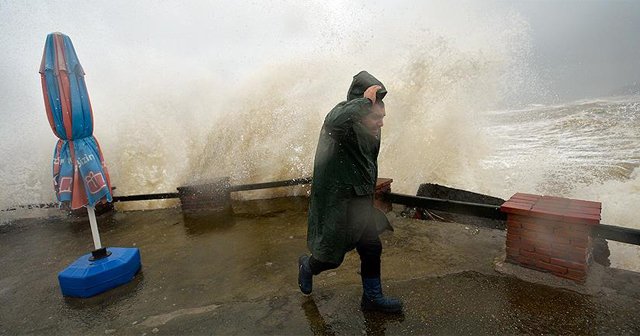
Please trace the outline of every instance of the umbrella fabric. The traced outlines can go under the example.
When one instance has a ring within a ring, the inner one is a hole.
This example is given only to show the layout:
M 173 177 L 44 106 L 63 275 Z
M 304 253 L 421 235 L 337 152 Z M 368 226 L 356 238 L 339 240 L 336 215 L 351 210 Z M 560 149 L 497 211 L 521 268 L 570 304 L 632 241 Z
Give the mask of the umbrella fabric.
M 111 203 L 112 199 L 109 176 L 99 144 L 93 135 L 93 114 L 84 78 L 84 72 L 80 64 L 70 38 L 62 33 L 51 33 L 47 37 L 40 70 L 43 93 L 48 120 L 52 130 L 59 139 L 55 147 L 53 159 L 53 172 L 54 188 L 58 202 L 71 202 L 71 209 L 77 209 L 86 205 L 93 206 L 103 198 Z

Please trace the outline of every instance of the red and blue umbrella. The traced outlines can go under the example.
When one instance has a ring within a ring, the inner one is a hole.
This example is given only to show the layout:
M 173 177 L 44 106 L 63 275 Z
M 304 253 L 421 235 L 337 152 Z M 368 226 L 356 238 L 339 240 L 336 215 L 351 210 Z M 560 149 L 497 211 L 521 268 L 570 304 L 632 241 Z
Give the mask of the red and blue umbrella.
M 93 114 L 84 78 L 85 74 L 69 37 L 61 33 L 52 33 L 47 36 L 40 71 L 43 92 L 47 115 L 52 130 L 59 139 L 54 150 L 53 165 L 54 188 L 58 201 L 70 203 L 72 209 L 87 207 L 95 249 L 92 253 L 82 256 L 60 273 L 58 277 L 63 296 L 90 297 L 130 281 L 141 267 L 140 254 L 138 248 L 102 248 L 94 211 L 95 204 L 103 200 L 111 203 L 112 199 L 109 177 L 100 147 L 93 133 Z
M 102 200 L 112 201 L 109 176 L 99 144 L 93 134 L 93 114 L 84 78 L 85 74 L 81 66 L 70 38 L 62 33 L 51 33 L 47 37 L 40 69 L 42 86 L 47 116 L 52 130 L 59 139 L 55 147 L 53 159 L 53 178 L 55 194 L 59 202 L 69 202 L 72 210 L 86 206 L 89 212 L 96 250 L 101 248 L 93 211 L 95 204 Z
M 47 116 L 52 130 L 59 139 L 55 148 L 53 160 L 53 177 L 56 196 L 59 202 L 70 202 L 72 210 L 87 206 L 93 206 L 101 200 L 112 201 L 109 176 L 99 144 L 93 134 L 93 114 L 84 78 L 85 74 L 69 37 L 61 33 L 51 33 L 47 37 L 40 70 L 44 98 Z

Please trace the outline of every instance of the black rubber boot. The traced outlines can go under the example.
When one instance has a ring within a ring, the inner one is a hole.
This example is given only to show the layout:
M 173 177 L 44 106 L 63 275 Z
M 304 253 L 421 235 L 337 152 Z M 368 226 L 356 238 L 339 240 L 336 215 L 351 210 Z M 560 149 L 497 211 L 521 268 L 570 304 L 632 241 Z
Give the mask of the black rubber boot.
M 403 306 L 400 300 L 384 296 L 382 292 L 382 287 L 380 277 L 377 278 L 362 278 L 363 288 L 363 294 L 361 302 L 361 307 L 363 311 L 378 311 L 388 313 L 401 313 Z
M 313 275 L 309 263 L 309 259 L 310 257 L 306 255 L 299 256 L 298 265 L 299 272 L 298 275 L 298 284 L 301 291 L 304 295 L 310 295 L 312 292 L 312 283 Z

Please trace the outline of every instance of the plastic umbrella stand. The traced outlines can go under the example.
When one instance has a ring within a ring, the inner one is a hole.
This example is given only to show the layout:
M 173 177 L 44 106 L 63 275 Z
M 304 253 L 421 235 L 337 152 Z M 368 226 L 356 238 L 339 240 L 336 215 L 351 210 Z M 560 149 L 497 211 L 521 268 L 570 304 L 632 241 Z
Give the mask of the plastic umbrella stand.
M 59 283 L 64 296 L 79 297 L 91 297 L 127 283 L 132 280 L 141 267 L 141 260 L 138 248 L 102 247 L 100 239 L 94 207 L 92 206 L 87 206 L 88 215 L 90 223 L 95 250 L 88 254 L 82 256 L 58 274 Z

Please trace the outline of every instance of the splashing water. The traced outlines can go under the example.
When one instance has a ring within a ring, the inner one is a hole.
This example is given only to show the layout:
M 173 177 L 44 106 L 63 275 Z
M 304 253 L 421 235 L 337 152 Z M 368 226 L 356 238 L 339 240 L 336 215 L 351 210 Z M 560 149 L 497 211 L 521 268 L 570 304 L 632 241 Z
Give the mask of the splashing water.
M 144 4 L 135 5 L 124 19 L 137 18 L 138 25 L 114 17 L 110 6 L 103 19 L 120 23 L 107 30 L 101 21 L 88 23 L 83 17 L 97 10 L 79 6 L 68 14 L 56 8 L 31 8 L 28 27 L 34 33 L 24 58 L 10 58 L 1 68 L 9 77 L 24 78 L 17 87 L 2 83 L 7 92 L 17 92 L 25 101 L 7 100 L 1 110 L 18 118 L 18 124 L 3 125 L 3 155 L 14 158 L 25 150 L 29 155 L 2 166 L 0 208 L 52 201 L 49 160 L 54 141 L 44 116 L 36 68 L 47 29 L 51 15 L 66 23 L 65 32 L 72 37 L 85 71 L 95 117 L 95 133 L 101 144 L 118 195 L 174 191 L 177 186 L 229 175 L 235 184 L 310 176 L 317 137 L 324 115 L 345 96 L 352 75 L 366 68 L 389 86 L 387 123 L 381 157 L 381 175 L 396 178 L 399 190 L 412 191 L 423 181 L 466 178 L 468 162 L 476 160 L 486 151 L 475 130 L 483 122 L 477 113 L 498 104 L 520 81 L 516 79 L 526 73 L 527 25 L 518 15 L 497 9 L 488 14 L 475 8 L 452 5 L 452 15 L 444 20 L 435 11 L 444 5 L 423 4 L 411 11 L 402 6 L 366 9 L 339 2 L 301 4 L 285 2 L 272 6 L 256 4 L 228 8 L 235 22 L 206 5 L 154 4 L 153 17 L 135 17 Z M 8 20 L 12 7 L 1 12 Z M 13 43 L 3 34 L 3 46 Z M 174 30 L 161 29 L 168 21 Z M 418 150 L 398 151 L 408 145 Z M 6 29 L 17 29 L 5 22 Z

